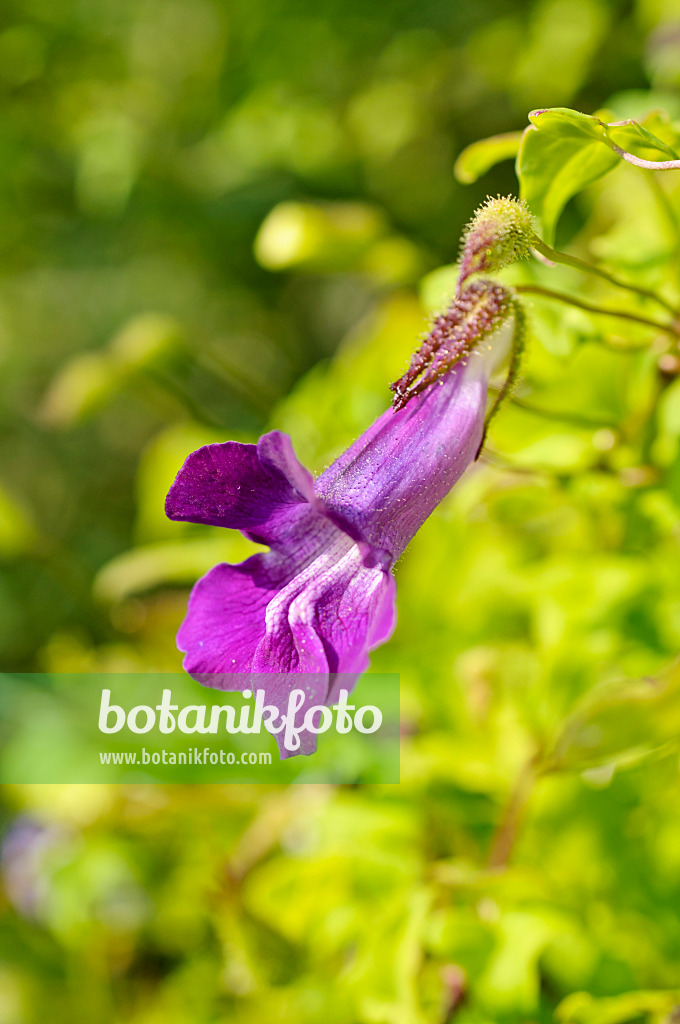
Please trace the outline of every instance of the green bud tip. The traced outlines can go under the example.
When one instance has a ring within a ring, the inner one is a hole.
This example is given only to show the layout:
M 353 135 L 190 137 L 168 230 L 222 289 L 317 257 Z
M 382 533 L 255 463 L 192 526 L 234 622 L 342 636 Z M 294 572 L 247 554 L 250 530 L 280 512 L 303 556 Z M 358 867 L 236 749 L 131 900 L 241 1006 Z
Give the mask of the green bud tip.
M 533 217 L 526 203 L 511 196 L 499 198 L 489 198 L 476 212 L 464 233 L 460 262 L 459 289 L 472 274 L 495 272 L 517 261 L 528 257 L 536 236 Z

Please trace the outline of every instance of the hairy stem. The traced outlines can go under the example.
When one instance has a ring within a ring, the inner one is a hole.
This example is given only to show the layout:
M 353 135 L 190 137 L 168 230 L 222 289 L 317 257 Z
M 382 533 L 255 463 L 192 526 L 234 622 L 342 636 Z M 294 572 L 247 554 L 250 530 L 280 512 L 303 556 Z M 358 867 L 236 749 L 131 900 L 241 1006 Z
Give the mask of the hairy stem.
M 644 169 L 655 170 L 673 170 L 680 169 L 680 160 L 651 161 L 633 155 L 620 147 L 609 138 L 605 137 L 606 144 L 625 161 L 633 165 Z
M 535 758 L 531 758 L 521 770 L 503 813 L 492 841 L 487 863 L 489 867 L 496 868 L 505 867 L 508 863 L 520 831 L 529 798 L 533 789 L 536 778 Z
M 559 263 L 596 276 L 618 287 L 626 289 L 643 297 L 654 301 L 675 316 L 679 313 L 671 304 L 651 290 L 643 288 L 622 280 L 602 269 L 592 265 L 576 257 L 554 250 L 535 235 L 533 242 L 533 248 L 544 257 L 554 263 Z
M 668 324 L 655 320 L 624 311 L 620 311 L 594 305 L 575 298 L 565 293 L 555 291 L 539 285 L 524 284 L 515 286 L 515 290 L 519 293 L 527 293 L 536 294 L 552 300 L 562 302 L 591 313 L 623 319 L 644 325 L 665 333 L 676 339 L 680 336 L 680 331 L 678 327 L 672 324 Z

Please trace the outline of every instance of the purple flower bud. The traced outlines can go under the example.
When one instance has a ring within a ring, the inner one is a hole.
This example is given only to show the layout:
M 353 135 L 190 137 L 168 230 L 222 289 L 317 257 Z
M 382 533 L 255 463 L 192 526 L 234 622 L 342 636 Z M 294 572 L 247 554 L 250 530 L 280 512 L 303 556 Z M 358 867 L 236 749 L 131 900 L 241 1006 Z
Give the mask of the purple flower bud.
M 455 363 L 470 355 L 493 330 L 507 320 L 512 311 L 512 298 L 509 292 L 499 284 L 485 280 L 474 282 L 461 291 L 445 313 L 436 318 L 430 331 L 423 343 L 413 356 L 407 372 L 396 382 L 390 386 L 394 394 L 393 405 L 398 411 L 414 396 L 418 394 L 448 371 Z

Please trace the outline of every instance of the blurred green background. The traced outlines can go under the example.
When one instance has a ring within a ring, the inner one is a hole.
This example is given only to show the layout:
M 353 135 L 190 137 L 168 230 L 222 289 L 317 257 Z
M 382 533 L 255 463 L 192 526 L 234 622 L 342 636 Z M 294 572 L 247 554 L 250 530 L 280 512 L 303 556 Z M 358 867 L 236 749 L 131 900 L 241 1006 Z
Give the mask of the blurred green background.
M 0 903 L 0 1024 L 228 1024 L 420 1024 L 561 1021 L 565 1024 L 677 1021 L 680 990 L 679 678 L 671 667 L 680 647 L 680 382 L 666 343 L 648 330 L 535 300 L 523 385 L 496 419 L 484 461 L 430 520 L 397 568 L 400 619 L 394 640 L 374 655 L 374 667 L 402 675 L 404 746 L 400 787 L 5 787 Z M 659 107 L 680 118 L 680 3 L 676 0 L 418 0 L 367 3 L 299 0 L 4 0 L 0 25 L 0 665 L 5 671 L 174 671 L 181 663 L 173 642 L 192 582 L 216 561 L 246 558 L 251 545 L 234 534 L 167 522 L 162 499 L 184 457 L 203 442 L 254 438 L 271 425 L 290 431 L 301 458 L 318 471 L 379 413 L 428 319 L 452 291 L 461 228 L 485 195 L 518 190 L 511 162 L 466 187 L 451 172 L 459 151 L 480 137 L 524 127 L 530 108 L 561 105 L 633 118 Z M 625 165 L 567 205 L 557 240 L 678 301 L 678 174 L 659 182 Z M 537 281 L 633 310 L 632 300 L 573 272 L 534 266 L 508 271 L 508 281 Z

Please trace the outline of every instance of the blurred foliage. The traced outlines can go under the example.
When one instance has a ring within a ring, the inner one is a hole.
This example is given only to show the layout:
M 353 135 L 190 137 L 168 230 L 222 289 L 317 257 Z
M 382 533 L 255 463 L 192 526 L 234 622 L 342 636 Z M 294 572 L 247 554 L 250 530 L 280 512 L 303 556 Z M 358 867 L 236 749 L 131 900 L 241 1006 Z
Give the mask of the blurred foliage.
M 0 1024 L 227 1024 L 378 1024 L 673 1023 L 680 1003 L 680 884 L 679 719 L 680 359 L 666 334 L 535 297 L 530 301 L 532 336 L 520 386 L 494 422 L 484 458 L 428 522 L 398 566 L 399 627 L 372 664 L 402 674 L 404 744 L 400 787 L 14 787 L 4 790 L 0 938 Z M 0 25 L 0 217 L 0 658 L 3 668 L 60 671 L 176 670 L 174 638 L 192 581 L 216 560 L 244 558 L 253 546 L 238 536 L 165 520 L 162 500 L 184 456 L 203 442 L 253 439 L 268 425 L 288 430 L 302 459 L 319 471 L 381 411 L 428 318 L 452 294 L 460 229 L 485 194 L 517 192 L 511 160 L 530 109 L 563 106 L 639 121 L 672 148 L 680 109 L 680 8 L 676 0 L 396 0 L 382 5 L 294 0 L 6 1 Z M 559 181 L 541 158 L 535 184 L 557 227 L 557 243 L 679 303 L 680 180 L 619 164 L 593 139 L 611 173 Z M 503 272 L 509 282 L 548 286 L 621 311 L 657 315 L 651 305 L 571 269 L 531 263 Z

